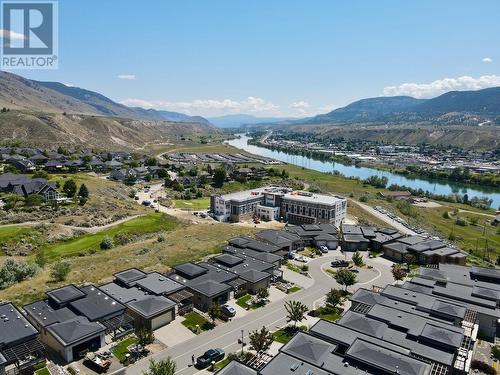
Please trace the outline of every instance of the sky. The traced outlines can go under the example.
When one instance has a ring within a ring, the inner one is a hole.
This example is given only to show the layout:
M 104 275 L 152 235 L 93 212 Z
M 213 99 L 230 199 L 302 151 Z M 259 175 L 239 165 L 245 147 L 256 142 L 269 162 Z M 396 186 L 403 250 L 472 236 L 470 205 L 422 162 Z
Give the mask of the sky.
M 327 112 L 362 98 L 385 95 L 409 95 L 421 98 L 433 97 L 450 90 L 477 89 L 500 85 L 500 1 L 420 0 L 359 0 L 343 1 L 325 0 L 303 1 L 289 0 L 150 0 L 146 1 L 112 0 L 59 0 L 59 69 L 13 71 L 28 78 L 47 81 L 57 81 L 99 92 L 116 101 L 129 105 L 168 110 L 209 117 L 241 113 L 262 116 L 302 117 Z

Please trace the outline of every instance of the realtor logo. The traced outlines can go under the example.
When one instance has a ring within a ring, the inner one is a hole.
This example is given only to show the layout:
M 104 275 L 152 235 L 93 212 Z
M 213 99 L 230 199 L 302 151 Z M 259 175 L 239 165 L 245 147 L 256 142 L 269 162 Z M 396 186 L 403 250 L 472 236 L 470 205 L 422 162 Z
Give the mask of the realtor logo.
M 3 0 L 1 4 L 2 41 L 1 52 L 1 68 L 6 69 L 56 69 L 58 65 L 58 40 L 57 36 L 58 6 L 57 1 L 25 1 Z

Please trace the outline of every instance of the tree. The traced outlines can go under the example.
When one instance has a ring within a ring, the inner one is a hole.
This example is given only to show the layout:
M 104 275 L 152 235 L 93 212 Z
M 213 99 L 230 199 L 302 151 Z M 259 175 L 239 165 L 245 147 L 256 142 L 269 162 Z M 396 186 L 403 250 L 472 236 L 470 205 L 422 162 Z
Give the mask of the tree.
M 215 326 L 215 320 L 220 317 L 221 313 L 221 309 L 219 304 L 215 303 L 214 302 L 209 308 L 207 312 L 208 315 L 212 321 L 212 322 Z
M 344 286 L 346 292 L 348 287 L 354 285 L 356 282 L 356 274 L 346 269 L 341 269 L 335 273 L 335 279 L 339 284 Z
M 142 328 L 140 328 L 136 330 L 135 334 L 137 338 L 137 345 L 142 349 L 143 349 L 148 345 L 153 343 L 155 339 L 155 337 L 152 331 L 148 329 Z
M 169 357 L 168 357 L 164 360 L 157 361 L 151 360 L 148 372 L 144 373 L 146 375 L 173 375 L 176 373 L 177 367 L 175 362 Z
M 294 327 L 296 327 L 297 323 L 301 322 L 304 318 L 304 315 L 308 312 L 308 308 L 306 305 L 299 301 L 289 301 L 285 303 L 285 308 L 287 312 L 287 323 L 292 322 L 294 322 Z
M 269 292 L 267 288 L 262 288 L 258 290 L 256 294 L 259 299 L 267 299 L 269 296 Z
M 63 191 L 66 196 L 70 198 L 75 196 L 75 195 L 77 191 L 77 186 L 74 180 L 72 179 L 68 179 L 70 180 L 66 180 L 63 186 Z
M 157 159 L 153 157 L 149 157 L 151 158 L 148 158 L 146 162 L 147 166 L 156 166 L 157 164 Z
M 220 167 L 215 169 L 213 178 L 214 186 L 219 188 L 222 187 L 225 181 L 226 177 L 226 171 L 224 168 Z
M 274 340 L 272 333 L 264 326 L 259 330 L 261 331 L 257 330 L 250 332 L 249 337 L 249 341 L 252 349 L 256 351 L 257 353 L 262 352 L 266 352 L 269 348 Z
M 82 184 L 79 189 L 78 192 L 78 196 L 81 198 L 87 199 L 89 196 L 89 191 L 85 184 Z
M 414 255 L 410 253 L 403 255 L 403 258 L 407 266 L 407 272 L 411 271 L 410 270 L 410 265 L 414 263 L 415 263 L 416 259 Z
M 50 275 L 54 280 L 58 282 L 63 281 L 65 280 L 70 271 L 70 265 L 67 261 L 61 260 L 60 260 L 53 265 L 51 270 Z
M 403 280 L 406 274 L 404 270 L 402 269 L 400 265 L 395 265 L 392 269 L 392 273 L 393 277 L 396 282 Z
M 38 194 L 32 194 L 25 198 L 25 205 L 31 207 L 36 206 L 40 206 L 43 202 L 44 199 L 42 195 Z
M 363 265 L 364 263 L 363 258 L 360 252 L 358 251 L 357 251 L 353 254 L 352 259 L 353 263 L 358 267 L 364 266 Z
M 164 168 L 161 168 L 158 172 L 158 177 L 164 179 L 166 179 L 168 175 L 168 171 Z
M 331 289 L 326 295 L 326 306 L 331 309 L 335 309 L 339 306 L 342 301 L 342 297 L 343 297 L 342 291 L 341 291 L 337 289 Z

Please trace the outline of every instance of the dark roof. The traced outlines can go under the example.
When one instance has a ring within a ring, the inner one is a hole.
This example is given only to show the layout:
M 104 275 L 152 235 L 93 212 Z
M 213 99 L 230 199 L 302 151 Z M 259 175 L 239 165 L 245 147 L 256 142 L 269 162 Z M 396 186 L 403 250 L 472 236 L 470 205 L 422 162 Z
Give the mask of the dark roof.
M 16 345 L 25 341 L 30 340 L 38 335 L 38 331 L 33 326 L 15 306 L 11 303 L 0 304 L 0 350 Z
M 272 244 L 279 247 L 289 246 L 296 241 L 300 241 L 300 237 L 295 234 L 281 230 L 266 229 L 260 232 L 256 233 L 256 237 L 264 241 Z
M 146 276 L 146 275 L 147 274 L 142 271 L 135 268 L 130 268 L 132 269 L 125 270 L 114 274 L 113 276 L 118 280 L 127 285 L 132 285 L 136 281 Z
M 346 242 L 361 242 L 365 243 L 370 241 L 363 236 L 364 235 L 358 234 L 344 234 L 343 237 L 343 241 Z
M 415 245 L 426 240 L 422 236 L 416 235 L 412 235 L 414 236 L 402 237 L 397 240 L 397 242 L 403 243 L 407 245 Z
M 161 296 L 149 296 L 145 298 L 137 301 L 131 302 L 127 304 L 128 307 L 139 314 L 146 319 L 154 317 L 159 315 L 174 308 L 176 304 L 168 298 Z
M 235 256 L 228 254 L 222 254 L 213 258 L 216 262 L 224 265 L 230 267 L 232 267 L 243 262 L 244 259 L 240 257 Z
M 59 342 L 65 346 L 67 346 L 82 340 L 90 338 L 100 334 L 106 329 L 99 322 L 90 322 L 86 317 L 79 316 L 61 323 L 56 323 L 47 327 L 47 329 Z
M 227 284 L 211 280 L 207 280 L 198 284 L 190 285 L 190 288 L 199 292 L 208 297 L 212 297 L 229 291 L 232 287 Z
M 158 295 L 165 295 L 173 293 L 179 291 L 185 287 L 181 284 L 157 272 L 152 272 L 145 277 L 137 281 L 136 285 L 145 290 L 151 293 Z
M 249 269 L 249 270 L 239 273 L 240 278 L 249 282 L 254 283 L 255 283 L 262 280 L 266 278 L 270 278 L 271 274 L 267 272 L 258 271 L 253 269 Z
M 81 288 L 86 295 L 85 297 L 69 303 L 72 309 L 77 311 L 86 317 L 91 321 L 95 321 L 117 315 L 125 311 L 125 306 L 120 303 L 106 294 L 98 288 L 92 285 Z
M 50 325 L 54 323 L 58 323 L 66 321 L 76 317 L 76 315 L 69 308 L 65 307 L 57 309 L 53 308 L 46 299 L 42 301 L 39 301 L 26 305 L 23 307 L 27 314 L 30 316 L 42 326 L 45 327 Z
M 257 371 L 251 368 L 247 367 L 247 366 L 236 361 L 232 361 L 225 367 L 220 371 L 216 373 L 219 375 L 257 375 Z
M 134 286 L 135 287 L 125 287 L 114 282 L 100 286 L 101 290 L 121 303 L 126 304 L 126 303 L 142 299 L 147 296 L 147 293 Z
M 74 301 L 85 296 L 85 293 L 72 284 L 71 284 L 46 292 L 47 296 L 52 300 L 58 304 L 61 305 Z
M 208 273 L 206 269 L 195 264 L 189 262 L 174 267 L 175 271 L 179 273 L 188 278 L 194 278 L 206 273 Z

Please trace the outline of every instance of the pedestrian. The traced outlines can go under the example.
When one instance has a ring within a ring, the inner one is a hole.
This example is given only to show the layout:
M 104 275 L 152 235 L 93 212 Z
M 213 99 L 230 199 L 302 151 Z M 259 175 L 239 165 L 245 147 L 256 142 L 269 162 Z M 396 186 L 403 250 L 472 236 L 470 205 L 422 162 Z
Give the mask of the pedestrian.
M 195 358 L 194 353 L 191 358 L 192 360 L 192 366 L 196 365 L 195 364 Z

